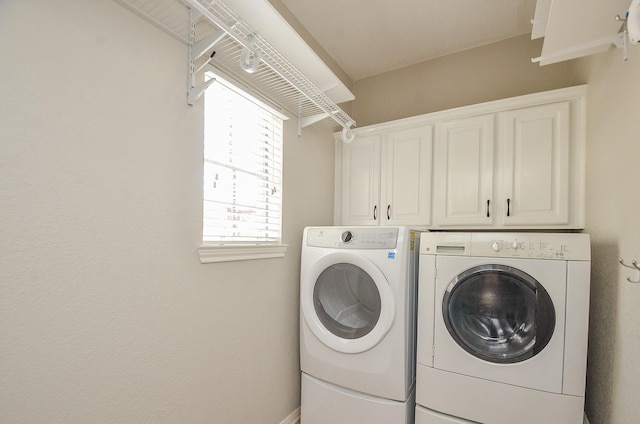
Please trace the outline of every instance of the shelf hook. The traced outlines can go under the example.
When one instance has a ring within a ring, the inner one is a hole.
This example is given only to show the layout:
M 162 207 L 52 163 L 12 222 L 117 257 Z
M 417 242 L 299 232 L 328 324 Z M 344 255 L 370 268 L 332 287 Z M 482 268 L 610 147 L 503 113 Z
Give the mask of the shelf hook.
M 251 35 L 248 38 L 247 42 L 252 48 L 247 47 L 243 47 L 241 54 L 240 63 L 241 68 L 248 73 L 254 73 L 258 68 L 260 64 L 261 59 L 261 55 L 257 52 L 252 49 L 255 43 L 255 37 Z
M 626 264 L 622 258 L 621 259 L 620 257 L 619 262 L 623 267 L 631 269 L 634 271 L 635 279 L 633 280 L 632 281 L 631 277 L 627 277 L 627 281 L 631 282 L 632 283 L 640 283 L 640 266 L 636 260 L 632 260 L 631 265 Z
M 341 136 L 343 143 L 350 143 L 354 140 L 355 136 L 355 133 L 351 130 L 351 126 L 354 124 L 352 122 L 348 122 L 347 125 L 344 126 L 342 131 Z

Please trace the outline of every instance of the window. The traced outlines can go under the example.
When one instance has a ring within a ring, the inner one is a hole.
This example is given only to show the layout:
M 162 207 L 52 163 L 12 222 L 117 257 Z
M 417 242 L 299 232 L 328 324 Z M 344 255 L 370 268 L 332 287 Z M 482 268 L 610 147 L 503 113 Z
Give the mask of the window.
M 231 82 L 216 75 L 208 73 L 208 77 L 216 79 L 204 93 L 204 142 L 203 219 L 202 245 L 200 251 L 201 262 L 210 262 L 283 256 L 285 246 L 281 245 L 282 201 L 282 149 L 284 116 Z

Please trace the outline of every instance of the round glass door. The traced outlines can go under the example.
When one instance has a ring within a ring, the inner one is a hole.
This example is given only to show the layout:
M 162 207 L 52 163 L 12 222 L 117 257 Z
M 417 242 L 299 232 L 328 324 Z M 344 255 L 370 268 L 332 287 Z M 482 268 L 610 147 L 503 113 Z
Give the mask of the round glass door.
M 528 274 L 512 267 L 494 264 L 473 267 L 454 278 L 447 287 L 443 301 L 443 315 L 446 327 L 458 345 L 474 356 L 493 363 L 516 363 L 531 358 L 543 350 L 551 338 L 555 325 L 555 310 L 550 296 L 541 284 Z
M 371 276 L 357 266 L 349 263 L 339 263 L 330 266 L 319 275 L 315 285 L 313 296 L 315 312 L 322 323 L 332 334 L 345 339 L 359 339 L 372 331 L 379 319 L 381 311 L 381 300 L 379 291 Z
M 388 282 L 381 270 L 371 261 L 361 256 L 344 252 L 328 254 L 318 260 L 311 268 L 301 283 L 301 309 L 304 319 L 313 333 L 323 344 L 337 351 L 347 353 L 358 353 L 371 349 L 381 341 L 389 330 L 394 319 L 395 305 L 393 294 Z

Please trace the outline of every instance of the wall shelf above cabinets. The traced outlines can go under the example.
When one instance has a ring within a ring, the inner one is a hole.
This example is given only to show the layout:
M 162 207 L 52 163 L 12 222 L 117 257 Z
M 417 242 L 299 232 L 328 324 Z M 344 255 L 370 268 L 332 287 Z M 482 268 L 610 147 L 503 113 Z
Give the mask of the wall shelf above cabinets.
M 435 229 L 584 229 L 586 86 L 577 86 L 443 111 L 357 129 L 355 142 L 338 148 L 337 165 L 341 171 L 336 180 L 336 224 L 351 225 L 410 225 Z
M 618 48 L 624 48 L 626 41 L 626 35 L 622 30 L 623 23 L 616 19 L 616 15 L 624 17 L 632 0 L 537 0 L 535 16 L 532 22 L 532 39 L 544 37 L 543 46 L 541 56 L 532 60 L 542 65 L 551 64 L 602 52 L 610 49 L 612 45 Z

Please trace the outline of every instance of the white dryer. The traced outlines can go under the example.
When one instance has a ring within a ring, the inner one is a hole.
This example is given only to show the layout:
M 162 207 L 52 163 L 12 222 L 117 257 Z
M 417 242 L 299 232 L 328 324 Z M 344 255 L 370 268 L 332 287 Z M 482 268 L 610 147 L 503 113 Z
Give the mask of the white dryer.
M 301 421 L 305 424 L 413 424 L 415 377 L 415 320 L 418 242 L 414 232 L 404 227 L 309 227 L 304 230 L 301 267 L 300 306 L 300 353 L 302 377 L 301 398 Z
M 582 424 L 583 416 L 587 347 L 590 276 L 590 242 L 587 234 L 517 233 L 423 233 L 421 238 L 419 287 L 416 400 L 416 424 L 486 423 L 491 424 Z

